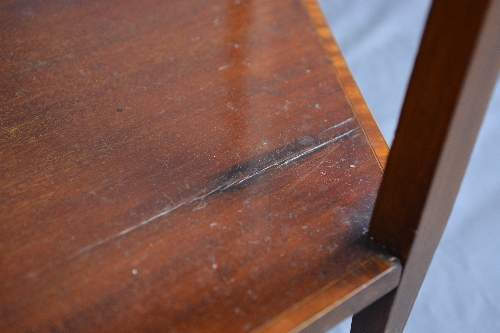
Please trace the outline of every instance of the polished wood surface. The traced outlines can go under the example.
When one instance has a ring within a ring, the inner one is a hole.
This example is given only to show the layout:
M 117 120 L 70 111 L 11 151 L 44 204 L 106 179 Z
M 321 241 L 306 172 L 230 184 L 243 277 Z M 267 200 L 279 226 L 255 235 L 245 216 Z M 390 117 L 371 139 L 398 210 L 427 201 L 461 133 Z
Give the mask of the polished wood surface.
M 400 258 L 404 265 L 401 282 L 397 289 L 353 318 L 352 332 L 402 332 L 444 229 L 452 208 L 500 68 L 500 0 L 462 1 L 436 0 L 433 4 L 410 83 L 399 123 L 370 226 L 369 234 Z
M 364 135 L 376 125 L 366 113 L 360 116 L 360 96 L 329 35 L 317 31 L 322 24 L 312 4 L 293 0 L 270 1 L 50 1 L 0 3 L 1 136 L 0 145 L 0 264 L 0 331 L 19 332 L 146 331 L 195 332 L 278 331 L 315 325 L 324 329 L 357 311 L 397 286 L 400 272 L 399 264 L 368 239 L 366 232 L 382 174 L 379 160 L 383 139 Z
M 312 18 L 317 31 L 321 38 L 322 43 L 329 53 L 339 80 L 348 98 L 352 108 L 360 124 L 362 129 L 379 161 L 381 167 L 384 168 L 386 163 L 389 152 L 387 144 L 368 107 L 351 73 L 339 47 L 334 38 L 322 13 L 315 0 L 303 0 Z

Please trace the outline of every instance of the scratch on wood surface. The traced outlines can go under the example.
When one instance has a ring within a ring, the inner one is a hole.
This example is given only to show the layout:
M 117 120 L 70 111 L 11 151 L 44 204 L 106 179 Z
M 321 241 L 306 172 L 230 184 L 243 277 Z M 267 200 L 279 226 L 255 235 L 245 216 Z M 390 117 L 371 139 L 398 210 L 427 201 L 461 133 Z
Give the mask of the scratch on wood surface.
M 352 117 L 348 119 L 331 127 L 327 129 L 320 133 L 322 134 L 327 132 L 333 129 L 337 128 L 346 124 L 352 121 L 353 119 L 354 121 L 354 117 Z
M 135 225 L 83 248 L 70 258 L 69 260 L 73 259 L 98 247 L 108 242 L 121 237 L 142 227 L 186 205 L 199 201 L 203 207 L 197 206 L 194 210 L 202 209 L 207 205 L 203 201 L 206 197 L 233 189 L 272 170 L 286 166 L 296 161 L 322 149 L 346 137 L 361 128 L 358 126 L 332 138 L 325 140 L 320 140 L 310 137 L 304 137 L 297 139 L 294 143 L 262 156 L 257 157 L 246 162 L 237 165 L 223 172 L 220 176 L 212 190 L 199 193 L 192 198 L 176 204 L 171 200 L 173 206 L 165 208 L 163 211 Z M 318 137 L 326 132 L 346 124 L 354 119 L 350 118 L 325 130 L 318 135 Z
M 298 180 L 295 183 L 290 189 L 291 189 L 297 186 L 297 184 L 301 183 L 302 182 L 310 175 L 316 171 L 324 162 L 330 155 L 335 148 L 335 147 L 327 153 L 316 167 L 309 172 Z

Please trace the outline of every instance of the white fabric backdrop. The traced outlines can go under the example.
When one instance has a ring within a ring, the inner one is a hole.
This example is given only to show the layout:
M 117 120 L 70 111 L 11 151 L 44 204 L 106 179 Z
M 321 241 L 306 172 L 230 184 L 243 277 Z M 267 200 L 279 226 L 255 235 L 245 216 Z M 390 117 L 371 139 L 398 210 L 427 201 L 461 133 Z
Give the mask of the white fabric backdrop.
M 500 329 L 500 266 L 500 152 L 498 145 L 500 140 L 500 86 L 498 82 L 453 212 L 414 307 L 404 333 L 463 332 L 499 333 Z M 320 3 L 355 78 L 387 141 L 392 142 L 398 116 L 430 4 L 429 0 L 370 0 L 319 0 Z M 350 319 L 334 329 L 330 333 L 349 332 Z

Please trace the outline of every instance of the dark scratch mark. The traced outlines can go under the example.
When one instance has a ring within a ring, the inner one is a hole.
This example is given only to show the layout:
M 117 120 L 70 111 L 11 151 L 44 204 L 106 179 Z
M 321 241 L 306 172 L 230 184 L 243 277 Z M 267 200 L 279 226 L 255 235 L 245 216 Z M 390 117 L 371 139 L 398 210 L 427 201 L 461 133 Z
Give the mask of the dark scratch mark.
M 219 186 L 206 194 L 206 196 L 217 193 L 226 191 L 234 188 L 272 169 L 283 167 L 304 157 L 322 149 L 329 145 L 349 136 L 350 134 L 359 129 L 359 126 L 342 134 L 324 141 L 319 141 L 311 137 L 307 137 L 307 145 L 301 145 L 302 137 L 294 141 L 295 146 L 292 145 L 292 153 L 288 150 L 283 151 L 287 154 L 274 153 L 271 158 L 261 157 L 255 165 L 254 159 L 251 160 L 242 164 L 237 165 L 224 172 L 226 174 L 225 179 L 221 181 Z M 261 163 L 261 160 L 263 160 L 268 163 Z
M 236 165 L 221 173 L 215 177 L 215 185 L 212 190 L 199 193 L 193 198 L 187 200 L 167 208 L 161 212 L 129 228 L 123 230 L 113 235 L 85 247 L 72 256 L 69 260 L 75 259 L 74 258 L 112 240 L 119 238 L 152 222 L 176 210 L 181 207 L 204 199 L 209 196 L 231 190 L 235 189 L 251 180 L 256 178 L 272 170 L 285 167 L 338 141 L 347 137 L 352 133 L 359 130 L 359 126 L 334 137 L 325 140 L 317 139 L 324 133 L 348 123 L 354 119 L 350 118 L 345 121 L 333 126 L 322 132 L 315 138 L 308 136 L 303 136 L 284 146 L 261 156 L 258 156 L 240 164 Z

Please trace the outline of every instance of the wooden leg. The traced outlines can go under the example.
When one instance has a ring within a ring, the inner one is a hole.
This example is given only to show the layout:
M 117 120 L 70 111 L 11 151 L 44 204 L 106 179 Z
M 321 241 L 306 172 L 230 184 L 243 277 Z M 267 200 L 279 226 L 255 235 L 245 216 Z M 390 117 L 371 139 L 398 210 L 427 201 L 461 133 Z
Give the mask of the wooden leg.
M 458 2 L 450 0 L 435 0 L 431 10 L 404 104 L 394 142 L 389 157 L 370 226 L 369 235 L 399 258 L 403 264 L 403 272 L 400 284 L 396 290 L 353 317 L 352 332 L 402 332 L 445 227 L 464 173 L 500 67 L 500 30 L 497 25 L 500 20 L 500 0 L 466 0 Z
M 377 301 L 354 316 L 353 316 L 350 333 L 363 333 L 384 332 L 385 327 L 391 307 L 394 303 L 394 299 L 396 294 L 396 290 L 395 289 Z M 405 323 L 401 323 L 404 327 Z

